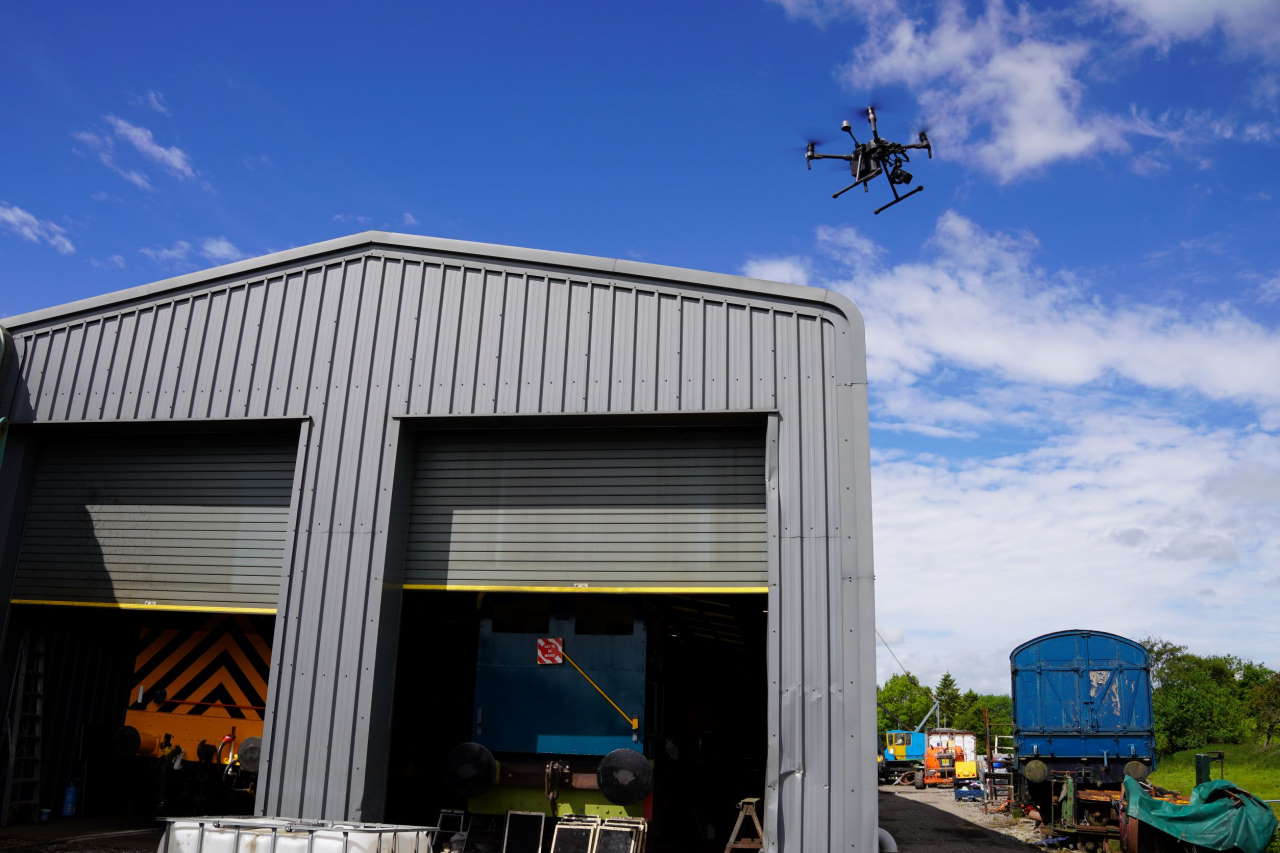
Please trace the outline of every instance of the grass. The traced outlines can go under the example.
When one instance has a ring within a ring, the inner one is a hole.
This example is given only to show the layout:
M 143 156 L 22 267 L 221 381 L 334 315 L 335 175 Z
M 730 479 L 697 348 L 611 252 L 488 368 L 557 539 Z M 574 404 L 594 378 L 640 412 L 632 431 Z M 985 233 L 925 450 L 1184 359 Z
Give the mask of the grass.
M 1157 771 L 1150 776 L 1150 781 L 1159 786 L 1189 794 L 1195 783 L 1194 757 L 1196 753 L 1221 751 L 1225 753 L 1225 778 L 1233 782 L 1239 787 L 1262 799 L 1280 799 L 1280 741 L 1274 741 L 1269 748 L 1258 744 L 1210 744 L 1197 749 L 1178 752 L 1159 759 Z M 1280 832 L 1267 848 L 1268 853 L 1280 853 Z M 1280 803 L 1271 803 L 1273 811 L 1280 818 Z M 1213 778 L 1218 778 L 1219 770 L 1216 761 L 1213 766 Z

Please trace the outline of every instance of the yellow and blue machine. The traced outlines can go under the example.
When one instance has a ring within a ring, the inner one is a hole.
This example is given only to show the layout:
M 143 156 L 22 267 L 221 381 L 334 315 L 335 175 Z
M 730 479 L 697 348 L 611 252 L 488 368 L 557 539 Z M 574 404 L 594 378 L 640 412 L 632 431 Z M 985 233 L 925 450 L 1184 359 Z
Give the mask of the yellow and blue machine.
M 643 775 L 649 767 L 644 752 L 647 635 L 644 617 L 630 608 L 610 608 L 610 602 L 580 597 L 497 597 L 480 620 L 476 661 L 472 743 L 486 748 L 495 758 L 494 785 L 468 798 L 469 811 L 499 815 L 509 810 L 541 811 L 550 806 L 554 814 L 595 814 L 604 817 L 643 816 L 646 786 L 619 792 L 608 780 L 610 762 L 623 761 Z

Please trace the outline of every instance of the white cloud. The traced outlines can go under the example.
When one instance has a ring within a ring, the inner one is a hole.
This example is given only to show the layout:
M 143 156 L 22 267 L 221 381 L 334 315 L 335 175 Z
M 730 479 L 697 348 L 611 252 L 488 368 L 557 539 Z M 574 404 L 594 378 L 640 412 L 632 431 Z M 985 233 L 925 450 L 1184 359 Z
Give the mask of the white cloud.
M 219 263 L 226 263 L 244 258 L 245 254 L 231 243 L 227 238 L 219 236 L 206 238 L 201 241 L 200 248 L 200 254 L 207 259 Z
M 192 247 L 188 241 L 178 240 L 170 247 L 156 247 L 139 249 L 140 253 L 150 258 L 158 263 L 169 264 L 187 260 L 190 255 Z
M 798 257 L 780 257 L 775 258 L 750 259 L 743 265 L 742 274 L 752 278 L 801 285 L 807 285 L 809 281 L 809 263 L 806 259 Z
M 883 248 L 852 226 L 833 227 L 829 226 L 820 226 L 816 233 L 818 248 L 826 255 L 842 262 L 854 275 L 859 274 L 873 267 L 884 252 Z
M 878 624 L 906 635 L 893 646 L 908 667 L 932 683 L 947 669 L 975 689 L 1008 692 L 1007 653 L 1018 642 L 1058 628 L 1098 628 L 1134 638 L 1159 634 L 1204 653 L 1231 653 L 1277 665 L 1280 636 L 1272 613 L 1280 594 L 1280 536 L 1273 521 L 1280 510 L 1280 449 L 1272 437 L 1227 430 L 1196 429 L 1168 419 L 1096 412 L 1060 423 L 1057 435 L 1032 450 L 991 459 L 949 461 L 926 455 L 876 456 L 873 473 Z M 1245 495 L 1213 489 L 1213 484 L 1237 472 L 1242 459 L 1259 472 L 1258 492 Z M 1208 586 L 1219 594 L 1212 606 L 1193 601 L 1191 590 Z M 927 627 L 920 622 L 921 600 L 945 601 L 947 606 L 930 608 Z M 881 680 L 897 670 L 891 658 L 880 657 Z M 1223 619 L 1234 626 L 1230 637 L 1220 632 Z M 1086 394 L 1074 402 L 1088 410 L 1092 405 Z M 942 643 L 929 629 L 947 634 Z
M 1280 273 L 1263 281 L 1256 289 L 1257 296 L 1257 300 L 1262 303 L 1271 303 L 1280 302 Z
M 1116 16 L 1119 25 L 1144 43 L 1166 49 L 1175 42 L 1201 39 L 1219 32 L 1225 37 L 1229 44 L 1239 51 L 1275 57 L 1280 49 L 1280 5 L 1273 0 L 1230 0 L 1226 2 L 1207 2 L 1203 0 L 1093 0 L 1093 6 Z
M 6 229 L 29 242 L 42 243 L 51 247 L 60 254 L 68 255 L 75 253 L 76 248 L 66 236 L 64 228 L 51 221 L 41 219 L 20 207 L 0 201 L 0 225 Z
M 126 268 L 127 264 L 123 256 L 115 254 L 102 259 L 91 258 L 90 263 L 94 266 L 100 268 L 107 268 L 122 269 Z
M 177 177 L 185 179 L 194 177 L 196 173 L 186 152 L 175 146 L 165 147 L 156 142 L 153 134 L 149 129 L 132 124 L 115 116 L 108 115 L 104 117 L 117 136 L 127 141 L 144 157 L 164 167 Z
M 402 224 L 405 226 L 417 226 L 419 223 L 415 216 L 411 213 L 407 211 L 403 213 L 402 220 Z
M 170 115 L 170 111 L 163 94 L 155 90 L 150 90 L 143 94 L 132 96 L 131 101 L 135 104 L 164 115 Z
M 771 0 L 783 8 L 788 17 L 807 21 L 822 26 L 834 20 L 847 17 L 863 8 L 874 5 L 885 5 L 892 6 L 892 3 L 873 4 L 864 0 Z
M 217 264 L 228 263 L 246 257 L 243 252 L 224 236 L 213 236 L 199 239 L 195 244 L 186 240 L 177 240 L 171 246 L 147 247 L 139 249 L 140 253 L 158 263 L 167 266 L 180 265 L 192 260 L 194 255 Z
M 868 319 L 872 376 L 889 379 L 926 373 L 945 363 L 992 374 L 1006 381 L 1072 386 L 1119 378 L 1152 388 L 1196 392 L 1212 399 L 1280 403 L 1280 335 L 1227 304 L 1206 304 L 1193 314 L 1145 305 L 1106 307 L 1065 275 L 1046 272 L 1032 262 L 1036 241 L 1028 235 L 990 234 L 954 212 L 940 217 L 927 260 L 901 264 L 836 286 L 852 295 Z
M 345 213 L 337 213 L 332 216 L 333 221 L 343 223 L 352 223 L 364 225 L 370 224 L 372 220 L 370 216 Z
M 963 3 L 942 3 L 932 25 L 913 19 L 897 9 L 866 18 L 871 31 L 841 75 L 849 86 L 859 91 L 884 85 L 904 85 L 915 92 L 941 157 L 970 159 L 1004 181 L 1015 179 L 1056 161 L 1077 158 L 1125 145 L 1107 117 L 1089 114 L 1083 107 L 1083 85 L 1076 74 L 1091 56 L 1091 44 L 1081 40 L 1054 40 L 1039 35 L 1035 19 L 1026 7 L 1012 14 L 1000 0 L 991 0 L 979 16 L 970 18 Z
M 1084 0 L 1085 8 L 1058 15 L 1039 4 L 1011 4 L 1003 0 L 988 0 L 981 4 L 950 0 L 920 6 L 930 10 L 930 19 L 918 17 L 896 0 L 774 0 L 789 16 L 822 26 L 841 18 L 858 18 L 865 35 L 839 76 L 856 93 L 901 85 L 913 93 L 940 157 L 975 165 L 1005 182 L 1031 175 L 1054 163 L 1089 158 L 1108 151 L 1127 150 L 1140 138 L 1155 144 L 1156 152 L 1137 152 L 1128 167 L 1140 175 L 1154 175 L 1168 170 L 1167 149 L 1177 149 L 1203 169 L 1213 166 L 1195 147 L 1205 139 L 1269 144 L 1280 138 L 1280 126 L 1273 122 L 1188 112 L 1152 118 L 1133 108 L 1130 115 L 1114 114 L 1090 106 L 1086 82 L 1098 62 L 1122 48 L 1115 36 L 1079 26 L 1092 16 L 1118 21 L 1130 44 L 1151 45 L 1223 31 L 1234 44 L 1280 56 L 1280 4 L 1273 0 L 1242 0 L 1224 5 L 1192 0 Z M 1254 83 L 1254 100 L 1274 100 L 1280 86 L 1263 74 Z
M 147 176 L 136 170 L 120 166 L 115 159 L 114 141 L 111 137 L 86 131 L 72 132 L 72 138 L 85 147 L 93 150 L 102 164 L 127 181 L 144 190 L 151 190 L 153 186 Z
M 1094 627 L 1132 637 L 1159 634 L 1204 653 L 1233 653 L 1279 666 L 1280 632 L 1273 615 L 1280 590 L 1280 443 L 1272 433 L 1280 428 L 1280 331 L 1222 303 L 1187 307 L 1178 315 L 1161 306 L 1108 303 L 1069 270 L 1052 271 L 1037 265 L 1035 235 L 988 232 L 956 213 L 946 213 L 920 254 L 888 265 L 880 248 L 859 233 L 825 228 L 817 234 L 815 256 L 782 258 L 784 264 L 808 270 L 810 281 L 848 293 L 866 319 L 871 376 L 874 515 L 878 625 L 907 666 L 930 683 L 950 669 L 966 688 L 1008 691 L 1007 652 L 1020 641 L 1057 628 Z M 878 663 L 882 680 L 898 669 L 886 653 Z M 920 601 L 943 601 L 922 625 Z M 1217 627 L 1224 619 L 1236 627 L 1228 637 Z

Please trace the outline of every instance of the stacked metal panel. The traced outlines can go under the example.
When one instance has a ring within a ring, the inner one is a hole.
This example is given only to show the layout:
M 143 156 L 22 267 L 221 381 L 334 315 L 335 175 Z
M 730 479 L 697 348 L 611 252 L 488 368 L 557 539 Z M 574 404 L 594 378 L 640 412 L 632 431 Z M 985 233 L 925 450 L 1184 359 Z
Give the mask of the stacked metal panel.
M 96 441 L 60 441 L 43 448 L 27 505 L 12 598 L 21 603 L 108 603 L 273 612 L 277 601 L 286 540 L 296 440 L 206 436 L 200 445 L 174 439 L 145 441 L 101 437 Z
M 404 578 L 406 585 L 419 588 L 542 588 L 566 591 L 767 591 L 767 525 L 765 513 L 764 420 L 756 430 L 710 427 L 675 429 L 513 430 L 481 433 L 427 432 L 418 437 Z

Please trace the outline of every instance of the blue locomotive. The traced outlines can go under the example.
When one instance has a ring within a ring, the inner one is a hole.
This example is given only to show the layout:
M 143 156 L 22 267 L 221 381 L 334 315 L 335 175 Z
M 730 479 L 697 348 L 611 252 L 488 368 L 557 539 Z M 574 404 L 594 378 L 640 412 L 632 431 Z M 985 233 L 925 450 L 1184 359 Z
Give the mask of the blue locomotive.
M 1118 787 L 1126 775 L 1142 781 L 1156 764 L 1149 656 L 1142 644 L 1101 631 L 1069 630 L 1042 635 L 1017 646 L 1011 653 L 1012 686 L 1016 764 L 1024 781 L 1034 784 L 1046 783 L 1053 774 L 1068 775 L 1084 786 Z

